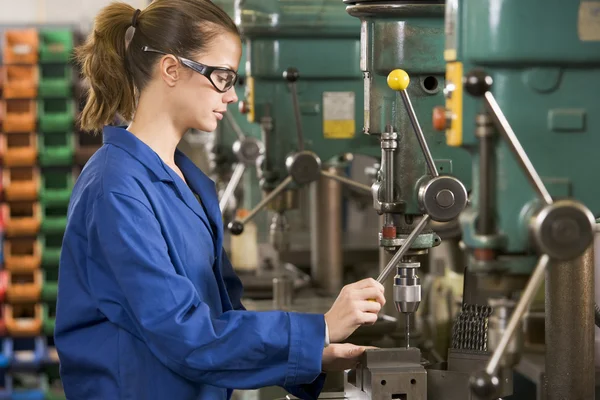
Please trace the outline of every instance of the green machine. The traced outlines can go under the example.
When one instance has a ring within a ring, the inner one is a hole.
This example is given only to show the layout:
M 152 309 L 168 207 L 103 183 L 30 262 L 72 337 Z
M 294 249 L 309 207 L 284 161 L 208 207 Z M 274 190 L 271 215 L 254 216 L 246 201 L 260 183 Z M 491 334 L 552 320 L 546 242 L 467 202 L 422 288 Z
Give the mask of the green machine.
M 503 365 L 515 368 L 537 384 L 537 399 L 593 399 L 595 390 L 594 343 L 594 270 L 593 253 L 594 217 L 600 215 L 600 188 L 594 184 L 594 170 L 600 165 L 592 152 L 600 146 L 600 117 L 593 110 L 598 107 L 600 83 L 596 77 L 600 71 L 600 1 L 547 2 L 539 0 L 525 2 L 492 0 L 448 0 L 446 12 L 447 103 L 445 109 L 437 109 L 434 118 L 439 128 L 446 128 L 448 144 L 469 149 L 474 155 L 474 189 L 471 205 L 461 216 L 463 238 L 469 258 L 469 269 L 476 277 L 467 281 L 465 296 L 488 291 L 490 277 L 494 277 L 496 288 L 493 300 L 497 314 L 505 313 L 506 324 L 491 335 L 490 350 L 493 354 L 485 369 L 472 383 L 476 393 L 487 398 L 496 398 L 498 369 Z M 523 342 L 521 320 L 545 280 L 545 362 L 532 374 L 518 364 Z M 514 285 L 500 285 L 521 276 L 530 278 L 517 302 Z M 527 16 L 538 15 L 534 22 Z M 479 304 L 487 299 L 476 299 Z
M 363 89 L 362 74 L 356 62 L 360 55 L 360 24 L 329 0 L 301 0 L 284 2 L 272 0 L 247 0 L 236 3 L 235 20 L 244 38 L 247 52 L 247 67 L 246 94 L 239 108 L 247 114 L 248 121 L 260 125 L 264 152 L 258 159 L 260 186 L 265 196 L 262 200 L 246 217 L 228 224 L 232 234 L 242 234 L 245 224 L 254 218 L 261 209 L 266 207 L 274 213 L 270 229 L 270 241 L 279 252 L 289 249 L 290 228 L 285 212 L 298 207 L 299 189 L 313 183 L 321 188 L 327 186 L 326 181 L 338 186 L 345 184 L 369 196 L 371 188 L 345 178 L 343 170 L 353 154 L 380 157 L 379 140 L 360 133 L 363 125 Z M 330 294 L 337 293 L 342 286 L 341 233 L 342 227 L 340 190 L 324 191 L 335 194 L 311 208 L 311 213 L 320 226 L 313 236 L 318 238 L 311 243 L 311 252 L 317 255 L 314 264 L 326 267 L 312 273 L 315 281 L 324 284 L 324 290 Z M 329 204 L 335 204 L 336 210 L 331 213 Z
M 420 47 L 421 65 L 434 58 L 445 62 L 445 106 L 434 108 L 433 125 L 440 132 L 446 131 L 446 145 L 471 153 L 472 178 L 454 171 L 467 188 L 471 186 L 470 200 L 459 213 L 462 241 L 467 256 L 463 308 L 455 321 L 450 348 L 445 362 L 423 361 L 418 348 L 368 350 L 358 368 L 346 374 L 345 391 L 337 398 L 352 399 L 552 399 L 595 399 L 594 333 L 594 270 L 593 255 L 594 217 L 600 214 L 600 192 L 591 175 L 598 164 L 592 152 L 600 146 L 600 120 L 594 110 L 599 102 L 600 40 L 600 1 L 447 0 L 445 6 L 436 2 L 345 0 L 349 14 L 362 18 L 363 50 L 361 60 L 365 78 L 365 94 L 371 94 L 364 107 L 371 120 L 365 122 L 368 133 L 380 133 L 382 141 L 395 138 L 396 125 L 409 131 L 412 125 L 428 166 L 429 180 L 436 181 L 432 165 L 438 166 L 431 137 L 421 134 L 417 121 L 431 121 L 430 109 L 411 112 L 411 98 L 416 105 L 418 96 L 410 91 L 416 74 L 404 60 L 414 54 L 405 47 L 407 43 L 424 42 L 432 27 L 421 22 L 422 30 L 408 15 L 431 21 L 445 13 L 445 48 Z M 391 175 L 395 186 L 386 188 L 384 198 L 398 200 L 407 192 L 425 216 L 412 229 L 380 277 L 395 267 L 394 298 L 399 311 L 410 311 L 420 299 L 419 281 L 414 271 L 419 266 L 407 257 L 423 245 L 418 241 L 427 234 L 425 220 L 441 221 L 438 206 L 451 203 L 441 189 L 431 192 L 436 202 L 427 203 L 427 184 L 411 191 L 406 170 L 417 169 L 416 177 L 423 176 L 423 168 L 415 162 L 398 172 L 386 168 L 385 157 L 381 172 L 383 187 Z M 533 355 L 526 352 L 524 332 L 533 330 L 526 312 L 545 280 L 545 349 Z M 384 86 L 386 76 L 389 88 L 398 90 L 404 105 L 397 118 L 382 115 L 386 102 L 397 102 Z M 393 153 L 419 150 L 401 137 Z M 388 218 L 381 232 L 384 240 L 390 219 L 398 225 L 396 217 Z M 404 71 L 392 71 L 399 67 L 411 73 L 410 85 Z M 523 375 L 535 384 L 533 388 L 521 379 Z M 457 153 L 448 156 L 454 167 Z M 431 158 L 422 142 L 429 143 Z M 389 62 L 396 53 L 397 61 Z

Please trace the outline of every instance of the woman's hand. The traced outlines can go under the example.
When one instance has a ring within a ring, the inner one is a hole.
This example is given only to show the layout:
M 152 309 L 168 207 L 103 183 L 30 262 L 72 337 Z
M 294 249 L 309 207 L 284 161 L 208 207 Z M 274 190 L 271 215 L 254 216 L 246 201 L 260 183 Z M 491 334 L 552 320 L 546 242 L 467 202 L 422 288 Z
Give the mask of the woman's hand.
M 338 343 L 343 341 L 348 337 L 359 327 L 366 324 L 374 324 L 377 320 L 377 315 L 385 303 L 384 288 L 381 284 L 372 278 L 368 278 L 344 287 L 331 308 L 325 315 L 325 320 L 329 329 L 330 343 Z
M 322 370 L 326 372 L 342 371 L 348 369 L 353 369 L 358 365 L 359 359 L 366 349 L 365 347 L 346 343 L 343 344 L 331 344 L 323 350 L 322 365 Z

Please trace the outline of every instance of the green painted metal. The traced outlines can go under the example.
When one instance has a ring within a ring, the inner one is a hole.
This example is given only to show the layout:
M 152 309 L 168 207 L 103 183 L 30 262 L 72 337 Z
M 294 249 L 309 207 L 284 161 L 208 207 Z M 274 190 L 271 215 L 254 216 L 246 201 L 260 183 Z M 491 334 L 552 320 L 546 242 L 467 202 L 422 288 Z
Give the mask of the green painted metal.
M 482 67 L 494 80 L 492 92 L 536 169 L 553 197 L 572 197 L 582 202 L 598 217 L 600 213 L 600 188 L 596 183 L 596 172 L 600 164 L 595 153 L 600 146 L 600 115 L 597 111 L 600 82 L 597 77 L 600 72 L 600 25 L 593 16 L 600 14 L 600 1 L 555 1 L 533 0 L 525 2 L 514 0 L 450 0 L 447 25 L 448 38 L 447 49 L 456 50 L 457 60 L 463 63 L 465 75 L 474 67 Z M 531 252 L 532 247 L 527 228 L 528 219 L 536 205 L 536 196 L 507 146 L 498 137 L 496 149 L 496 194 L 494 200 L 497 208 L 498 228 L 503 239 L 490 246 L 475 234 L 474 224 L 476 220 L 478 200 L 475 189 L 471 207 L 463 216 L 464 240 L 469 247 L 496 247 L 505 253 L 520 254 Z M 475 116 L 482 108 L 481 101 L 465 94 L 463 102 L 463 146 L 476 152 Z M 474 160 L 474 189 L 478 188 L 477 156 Z
M 301 0 L 290 2 L 256 0 L 242 2 L 236 10 L 236 21 L 246 41 L 248 52 L 248 76 L 253 83 L 247 99 L 253 108 L 254 120 L 259 123 L 268 117 L 272 117 L 273 131 L 267 134 L 267 158 L 262 166 L 265 171 L 264 189 L 272 188 L 287 175 L 285 160 L 290 153 L 298 149 L 298 143 L 291 91 L 283 77 L 284 71 L 291 67 L 296 68 L 300 76 L 297 87 L 304 139 L 306 149 L 315 152 L 324 163 L 346 153 L 363 154 L 380 157 L 379 140 L 360 133 L 363 123 L 363 94 L 362 75 L 358 65 L 360 54 L 360 25 L 357 20 L 347 15 L 339 5 L 331 1 Z M 345 120 L 349 127 L 342 137 L 331 138 L 325 125 L 324 115 L 332 104 L 330 96 L 346 96 L 344 107 L 351 119 Z
M 428 173 L 424 157 L 400 94 L 389 88 L 387 81 L 388 74 L 395 69 L 403 69 L 410 75 L 410 83 L 407 90 L 439 172 L 456 176 L 469 188 L 471 173 L 469 153 L 462 149 L 452 148 L 446 145 L 444 134 L 433 130 L 432 123 L 432 109 L 444 103 L 443 93 L 445 64 L 443 59 L 444 39 L 444 5 L 437 2 L 411 2 L 386 1 L 377 3 L 361 2 L 347 6 L 347 12 L 362 21 L 363 48 L 362 67 L 365 74 L 365 90 L 369 100 L 365 104 L 365 131 L 373 135 L 380 135 L 390 124 L 399 134 L 399 146 L 395 153 L 397 177 L 396 190 L 405 204 L 407 214 L 422 214 L 417 201 L 418 185 Z

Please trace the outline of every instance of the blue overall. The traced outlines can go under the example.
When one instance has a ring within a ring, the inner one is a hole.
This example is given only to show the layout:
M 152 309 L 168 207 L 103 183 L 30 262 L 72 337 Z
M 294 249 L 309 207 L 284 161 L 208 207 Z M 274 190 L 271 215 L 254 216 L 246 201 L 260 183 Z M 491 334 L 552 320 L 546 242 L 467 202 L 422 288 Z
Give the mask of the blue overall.
M 222 247 L 223 227 L 214 183 L 180 152 L 176 153 L 175 162 L 185 176 L 187 184 L 145 144 L 124 128 L 105 127 L 104 144 L 87 163 L 75 185 L 68 210 L 68 221 L 60 260 L 55 341 L 61 363 L 61 374 L 67 399 L 74 400 L 222 400 L 230 398 L 233 389 L 249 389 L 277 385 L 304 399 L 316 399 L 323 385 L 324 377 L 320 370 L 325 336 L 324 315 L 277 312 L 247 312 L 241 303 L 242 287 Z

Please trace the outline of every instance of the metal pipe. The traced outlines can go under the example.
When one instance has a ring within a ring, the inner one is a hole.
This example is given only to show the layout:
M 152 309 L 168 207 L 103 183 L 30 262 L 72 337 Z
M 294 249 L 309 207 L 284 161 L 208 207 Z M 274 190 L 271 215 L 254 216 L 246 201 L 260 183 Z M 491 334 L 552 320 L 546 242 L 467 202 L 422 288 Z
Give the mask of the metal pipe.
M 545 368 L 547 395 L 547 400 L 569 399 L 576 400 L 593 400 L 595 395 L 594 332 L 594 266 L 593 245 L 578 259 L 565 262 L 554 262 L 546 274 L 546 361 Z
M 360 183 L 346 177 L 339 175 L 331 173 L 325 170 L 322 170 L 321 173 L 324 176 L 328 178 L 339 182 L 347 185 L 364 191 L 371 194 L 371 187 L 367 185 Z
M 248 215 L 239 222 L 243 225 L 249 221 L 262 209 L 283 191 L 290 184 L 292 180 L 292 176 L 287 176 L 278 186 L 265 197 L 250 211 Z
M 226 119 L 233 129 L 238 139 L 239 140 L 241 141 L 246 138 L 240 127 L 235 120 L 232 115 L 228 112 L 226 112 L 225 115 Z
M 529 181 L 530 181 L 539 197 L 549 205 L 553 203 L 553 200 L 522 146 L 491 92 L 487 91 L 484 96 L 485 103 L 493 118 L 496 126 L 503 136 Z
M 422 151 L 426 161 L 430 174 L 434 177 L 439 176 L 435 163 L 427 143 L 426 139 L 422 130 L 415 112 L 408 94 L 406 90 L 402 90 L 400 93 L 408 112 L 409 118 L 414 129 Z
M 481 114 L 477 116 L 477 135 L 479 139 L 479 205 L 477 225 L 477 233 L 480 235 L 490 235 L 495 233 L 495 218 L 493 205 L 494 193 L 494 175 L 493 177 L 495 158 L 494 160 L 492 129 L 489 118 L 487 114 Z
M 491 376 L 495 376 L 498 370 L 499 365 L 508 345 L 512 338 L 519 323 L 528 309 L 544 278 L 544 273 L 549 263 L 550 258 L 547 254 L 543 254 L 540 258 L 527 285 L 524 290 L 514 311 L 511 316 L 506 329 L 486 367 L 486 373 Z
M 297 130 L 298 148 L 299 152 L 304 150 L 304 144 L 302 126 L 301 116 L 297 92 L 297 88 L 296 83 L 290 83 L 289 85 L 292 95 L 292 99 L 295 117 L 296 129 Z
M 402 245 L 402 247 L 396 252 L 383 271 L 379 275 L 377 279 L 378 282 L 382 283 L 388 278 L 390 274 L 398 263 L 407 252 L 410 248 L 416 239 L 425 228 L 430 219 L 430 215 L 425 215 L 413 230 Z
M 342 215 L 341 207 L 342 199 L 342 184 L 336 180 L 327 178 L 323 175 L 310 187 L 310 208 L 311 222 L 310 226 L 311 236 L 311 274 L 317 286 L 321 288 L 325 294 L 337 295 L 343 286 Z M 341 173 L 341 169 L 334 167 L 327 167 L 327 174 L 336 175 Z
M 233 172 L 230 180 L 224 191 L 224 192 L 220 200 L 219 206 L 222 213 L 229 202 L 235 191 L 244 173 L 245 169 L 245 165 L 242 163 L 237 163 Z

